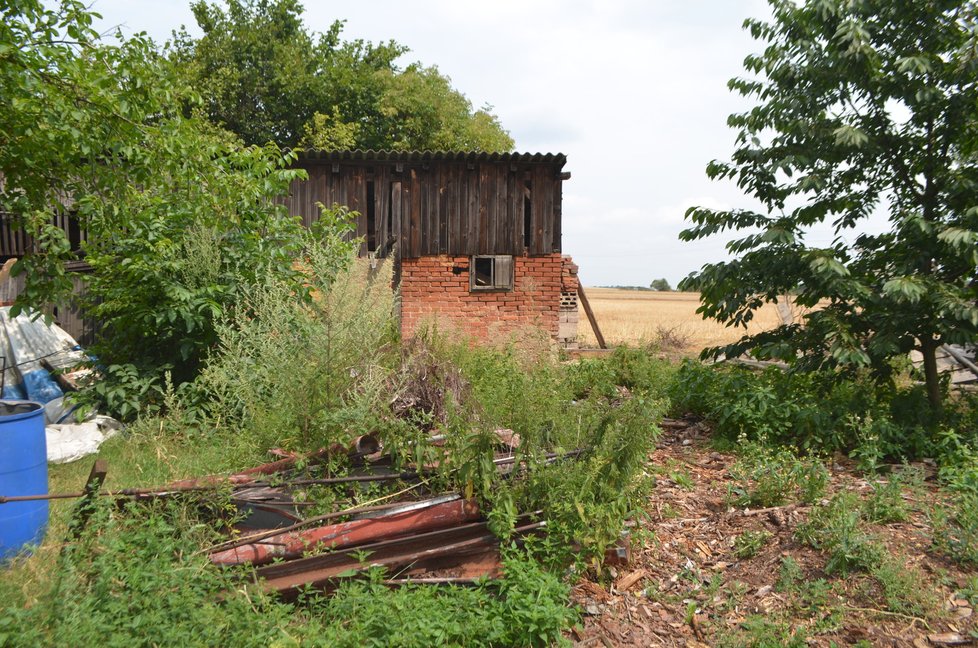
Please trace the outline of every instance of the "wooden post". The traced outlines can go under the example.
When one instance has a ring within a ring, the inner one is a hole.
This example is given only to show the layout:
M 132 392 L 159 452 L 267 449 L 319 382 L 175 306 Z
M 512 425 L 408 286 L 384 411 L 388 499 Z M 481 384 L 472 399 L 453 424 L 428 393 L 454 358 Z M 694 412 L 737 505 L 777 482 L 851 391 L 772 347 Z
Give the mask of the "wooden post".
M 107 472 L 107 464 L 105 460 L 99 458 L 94 463 L 84 489 L 84 494 L 76 509 L 72 519 L 69 524 L 69 538 L 74 540 L 79 537 L 94 510 L 95 503 L 100 489 L 105 479 Z
M 600 330 L 595 317 L 585 293 L 583 286 L 578 277 L 578 296 L 584 308 L 585 312 L 596 338 L 601 349 L 606 349 L 607 347 L 605 340 Z

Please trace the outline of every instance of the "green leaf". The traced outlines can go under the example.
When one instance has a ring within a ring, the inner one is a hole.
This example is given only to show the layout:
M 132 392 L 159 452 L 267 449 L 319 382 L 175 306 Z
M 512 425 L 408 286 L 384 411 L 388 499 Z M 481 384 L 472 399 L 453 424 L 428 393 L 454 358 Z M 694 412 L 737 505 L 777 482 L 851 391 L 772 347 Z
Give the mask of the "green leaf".
M 978 232 L 968 229 L 956 227 L 947 227 L 940 232 L 937 237 L 941 241 L 959 249 L 965 249 L 970 248 L 978 242 Z
M 897 277 L 886 282 L 883 287 L 883 293 L 898 300 L 916 304 L 927 292 L 926 288 L 920 281 L 913 277 L 905 276 L 907 277 Z
M 840 145 L 859 148 L 866 144 L 869 140 L 868 135 L 858 128 L 850 125 L 845 125 L 836 129 L 833 133 L 836 143 Z

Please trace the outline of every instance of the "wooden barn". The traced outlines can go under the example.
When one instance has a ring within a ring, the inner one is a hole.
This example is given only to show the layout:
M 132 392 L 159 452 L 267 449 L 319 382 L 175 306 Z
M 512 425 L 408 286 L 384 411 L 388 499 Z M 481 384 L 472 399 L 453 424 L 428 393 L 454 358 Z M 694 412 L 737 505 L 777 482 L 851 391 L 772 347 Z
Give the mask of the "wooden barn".
M 360 256 L 395 257 L 395 280 L 400 282 L 401 333 L 408 337 L 427 321 L 482 339 L 491 339 L 527 326 L 541 327 L 564 345 L 573 346 L 577 332 L 577 267 L 561 253 L 561 184 L 571 176 L 563 170 L 567 158 L 560 154 L 343 151 L 309 151 L 301 154 L 296 165 L 308 171 L 308 180 L 294 183 L 286 203 L 291 213 L 302 217 L 307 226 L 319 217 L 319 205 L 344 205 L 358 213 L 356 234 L 363 239 Z

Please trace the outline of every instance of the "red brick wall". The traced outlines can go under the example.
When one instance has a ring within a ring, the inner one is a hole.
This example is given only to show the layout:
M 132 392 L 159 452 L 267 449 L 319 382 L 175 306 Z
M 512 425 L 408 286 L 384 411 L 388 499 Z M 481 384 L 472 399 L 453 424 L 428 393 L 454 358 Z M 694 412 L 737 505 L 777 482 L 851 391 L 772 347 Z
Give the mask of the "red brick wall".
M 494 339 L 527 326 L 540 327 L 555 337 L 557 333 L 562 281 L 562 258 L 560 254 L 514 258 L 514 288 L 510 291 L 469 291 L 469 273 L 470 257 L 434 256 L 401 260 L 401 333 L 406 338 L 410 337 L 425 323 L 436 323 L 440 329 L 455 329 L 461 334 L 484 340 Z

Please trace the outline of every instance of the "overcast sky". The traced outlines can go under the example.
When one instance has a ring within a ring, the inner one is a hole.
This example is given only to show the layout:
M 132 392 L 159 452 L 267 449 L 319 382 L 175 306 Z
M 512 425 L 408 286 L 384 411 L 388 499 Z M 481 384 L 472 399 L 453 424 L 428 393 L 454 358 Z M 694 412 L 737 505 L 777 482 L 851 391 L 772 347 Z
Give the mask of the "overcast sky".
M 703 169 L 710 160 L 731 154 L 734 134 L 725 124 L 727 115 L 746 106 L 725 87 L 728 79 L 741 73 L 744 56 L 760 49 L 741 28 L 744 18 L 768 16 L 765 0 L 498 0 L 475 2 L 456 0 L 325 2 L 306 1 L 305 23 L 312 30 L 325 31 L 334 19 L 346 19 L 344 37 L 376 41 L 393 39 L 412 49 L 401 61 L 436 65 L 476 107 L 489 103 L 522 152 L 563 152 L 573 178 L 564 184 L 563 250 L 577 260 L 584 285 L 646 285 L 661 276 L 673 284 L 705 263 L 725 258 L 722 239 L 691 244 L 678 241 L 685 211 L 690 205 L 743 206 L 750 204 L 732 185 L 709 182 Z M 97 0 L 92 8 L 104 16 L 100 29 L 121 26 L 126 34 L 143 31 L 162 43 L 181 25 L 198 34 L 187 0 Z

